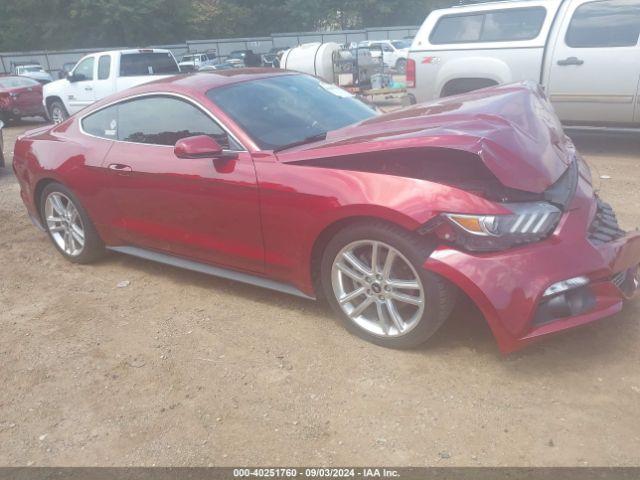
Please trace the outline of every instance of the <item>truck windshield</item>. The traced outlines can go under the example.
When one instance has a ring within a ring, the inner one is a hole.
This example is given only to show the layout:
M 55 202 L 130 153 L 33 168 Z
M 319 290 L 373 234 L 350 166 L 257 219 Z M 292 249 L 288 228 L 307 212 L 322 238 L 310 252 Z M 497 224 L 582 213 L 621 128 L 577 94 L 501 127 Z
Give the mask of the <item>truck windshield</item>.
M 173 56 L 167 52 L 139 52 L 141 53 L 122 54 L 120 68 L 120 77 L 135 76 L 166 75 L 178 74 L 180 70 Z
M 322 139 L 326 133 L 376 116 L 377 112 L 369 107 L 349 93 L 334 85 L 325 83 L 314 77 L 303 75 L 283 75 L 279 76 L 243 82 L 210 90 L 206 95 L 239 125 L 256 143 L 263 150 L 278 150 L 284 147 Z

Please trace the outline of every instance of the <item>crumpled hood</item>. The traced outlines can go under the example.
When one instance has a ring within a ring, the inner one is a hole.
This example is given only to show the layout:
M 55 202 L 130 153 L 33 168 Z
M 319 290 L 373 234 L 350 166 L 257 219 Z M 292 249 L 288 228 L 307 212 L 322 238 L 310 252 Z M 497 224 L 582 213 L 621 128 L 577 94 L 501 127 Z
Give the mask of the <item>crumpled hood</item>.
M 277 153 L 282 162 L 300 161 L 375 151 L 426 147 L 461 150 L 475 154 L 505 187 L 536 193 L 542 193 L 559 179 L 575 156 L 575 148 L 564 132 L 555 112 L 539 87 L 532 81 L 490 88 L 414 106 L 376 117 L 329 133 L 325 141 Z

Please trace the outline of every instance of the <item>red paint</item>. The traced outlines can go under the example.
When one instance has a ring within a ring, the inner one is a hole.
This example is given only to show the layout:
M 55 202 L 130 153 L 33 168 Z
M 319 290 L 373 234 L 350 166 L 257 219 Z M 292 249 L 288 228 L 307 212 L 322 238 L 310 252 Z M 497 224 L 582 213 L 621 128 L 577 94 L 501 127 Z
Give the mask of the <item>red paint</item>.
M 213 158 L 222 154 L 223 148 L 211 137 L 204 135 L 186 138 L 179 140 L 176 144 L 174 150 L 176 157 L 185 159 L 196 158 Z
M 141 86 L 108 99 L 83 111 L 82 116 L 108 102 L 138 93 L 173 92 L 190 97 L 212 111 L 248 149 L 233 158 L 179 158 L 174 148 L 117 142 L 86 136 L 79 131 L 77 116 L 58 126 L 26 133 L 16 143 L 14 165 L 25 204 L 33 217 L 39 218 L 34 196 L 39 181 L 51 179 L 64 183 L 76 193 L 88 211 L 105 243 L 111 246 L 136 245 L 257 274 L 293 285 L 309 295 L 315 295 L 310 262 L 315 242 L 326 229 L 338 223 L 364 217 L 384 219 L 412 232 L 442 212 L 504 214 L 504 207 L 473 192 L 420 179 L 342 169 L 299 165 L 295 162 L 332 158 L 338 160 L 387 152 L 392 157 L 427 149 L 453 149 L 471 153 L 507 186 L 540 193 L 560 177 L 575 152 L 542 95 L 524 86 L 506 86 L 402 110 L 327 134 L 327 140 L 281 152 L 260 151 L 249 137 L 204 96 L 209 89 L 235 82 L 289 74 L 268 69 L 182 76 Z M 571 204 L 553 235 L 544 241 L 496 253 L 472 254 L 442 243 L 423 266 L 447 278 L 463 290 L 481 308 L 503 352 L 513 351 L 544 335 L 580 325 L 614 313 L 622 307 L 623 295 L 611 282 L 611 275 L 640 263 L 640 234 L 634 233 L 612 243 L 596 247 L 585 236 L 597 208 L 591 184 L 582 177 Z M 586 274 L 597 302 L 587 313 L 534 328 L 531 320 L 544 291 L 554 282 Z M 181 142 L 177 153 L 203 154 L 213 145 L 197 139 Z M 129 166 L 131 171 L 111 170 L 110 165 Z
M 42 85 L 38 84 L 27 87 L 4 87 L 0 84 L 0 116 L 24 117 L 25 116 L 39 116 L 44 115 L 43 99 L 42 92 Z M 2 77 L 1 79 L 7 81 L 15 77 Z

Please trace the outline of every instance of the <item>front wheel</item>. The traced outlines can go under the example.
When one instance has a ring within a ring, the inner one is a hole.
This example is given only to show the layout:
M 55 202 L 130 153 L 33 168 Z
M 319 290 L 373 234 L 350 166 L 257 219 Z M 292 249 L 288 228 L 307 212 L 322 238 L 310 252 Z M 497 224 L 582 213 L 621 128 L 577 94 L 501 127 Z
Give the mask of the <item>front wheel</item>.
M 430 248 L 422 238 L 418 238 L 398 227 L 380 222 L 363 222 L 341 231 L 330 242 L 325 250 L 321 267 L 321 278 L 325 295 L 334 310 L 339 314 L 348 330 L 365 339 L 379 345 L 392 348 L 411 348 L 423 343 L 433 335 L 449 316 L 455 302 L 455 288 L 444 279 L 423 269 L 422 265 L 430 253 Z
M 66 259 L 74 263 L 89 263 L 98 259 L 104 254 L 104 245 L 85 210 L 72 192 L 62 184 L 52 183 L 45 187 L 41 196 L 41 215 L 46 229 L 54 245 Z
M 70 117 L 65 107 L 60 100 L 54 100 L 49 106 L 49 116 L 52 122 L 56 125 L 63 122 Z

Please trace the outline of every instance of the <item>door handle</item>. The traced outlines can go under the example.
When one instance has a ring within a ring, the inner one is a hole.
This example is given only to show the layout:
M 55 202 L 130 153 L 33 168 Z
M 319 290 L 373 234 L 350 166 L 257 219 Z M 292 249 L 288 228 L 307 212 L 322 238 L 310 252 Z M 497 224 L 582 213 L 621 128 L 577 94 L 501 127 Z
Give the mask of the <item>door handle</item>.
M 86 86 L 85 89 L 85 91 L 92 91 L 93 89 L 92 87 L 88 86 Z
M 584 64 L 583 60 L 573 56 L 574 57 L 569 57 L 563 60 L 560 60 L 556 63 L 560 66 L 568 66 L 573 65 L 580 66 Z
M 132 168 L 130 166 L 122 164 L 111 164 L 108 166 L 109 170 L 113 171 L 119 174 L 127 174 L 132 172 Z

